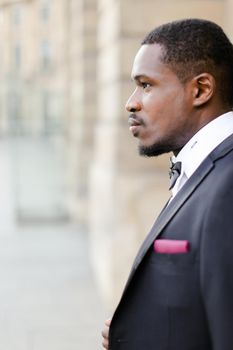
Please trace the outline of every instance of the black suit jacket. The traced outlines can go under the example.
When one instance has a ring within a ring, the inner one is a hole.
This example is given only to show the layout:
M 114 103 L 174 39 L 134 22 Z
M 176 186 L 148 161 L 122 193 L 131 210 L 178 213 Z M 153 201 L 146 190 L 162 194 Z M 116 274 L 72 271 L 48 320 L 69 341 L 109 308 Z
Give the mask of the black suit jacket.
M 231 135 L 210 154 L 186 183 L 173 200 L 162 212 L 156 221 L 141 248 L 136 258 L 120 302 L 113 317 L 110 329 L 110 350 L 233 350 L 233 344 L 233 135 Z M 165 239 L 188 240 L 190 244 L 190 252 L 181 254 L 169 254 L 155 253 L 153 249 L 153 243 L 156 238 Z

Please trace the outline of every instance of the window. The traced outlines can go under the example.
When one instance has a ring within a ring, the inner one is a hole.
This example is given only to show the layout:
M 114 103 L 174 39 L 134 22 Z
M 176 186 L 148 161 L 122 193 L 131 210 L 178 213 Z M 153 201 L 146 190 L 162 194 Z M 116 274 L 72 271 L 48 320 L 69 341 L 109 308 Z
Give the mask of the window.
M 47 40 L 43 40 L 41 44 L 41 65 L 43 69 L 43 70 L 47 70 L 50 67 L 51 63 L 51 46 L 49 41 Z
M 21 48 L 20 44 L 16 44 L 14 48 L 14 63 L 15 69 L 20 69 L 21 65 L 21 57 L 22 51 L 21 53 Z
M 0 25 L 3 25 L 4 23 L 4 13 L 1 9 L 0 11 Z
M 23 11 L 22 6 L 20 5 L 15 5 L 12 10 L 13 10 L 13 14 L 12 15 L 13 19 L 13 23 L 18 26 L 22 23 Z
M 40 13 L 41 11 L 41 17 L 43 21 L 48 21 L 48 20 L 50 16 L 50 6 L 49 1 L 45 0 L 42 3 Z

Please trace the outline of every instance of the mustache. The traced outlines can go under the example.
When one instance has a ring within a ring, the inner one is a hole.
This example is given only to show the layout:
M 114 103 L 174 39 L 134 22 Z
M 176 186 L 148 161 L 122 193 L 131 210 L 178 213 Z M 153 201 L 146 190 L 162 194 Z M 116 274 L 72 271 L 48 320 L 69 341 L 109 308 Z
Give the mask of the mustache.
M 145 123 L 144 120 L 136 114 L 135 113 L 131 113 L 128 118 L 128 122 L 130 126 L 135 125 L 143 125 L 144 127 Z

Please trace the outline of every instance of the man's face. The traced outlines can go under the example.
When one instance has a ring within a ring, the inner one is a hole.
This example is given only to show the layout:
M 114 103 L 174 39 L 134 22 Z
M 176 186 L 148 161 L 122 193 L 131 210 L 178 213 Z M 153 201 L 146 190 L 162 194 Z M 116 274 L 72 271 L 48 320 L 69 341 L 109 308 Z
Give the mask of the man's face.
M 148 156 L 153 156 L 172 151 L 178 152 L 195 132 L 195 124 L 191 114 L 193 109 L 192 102 L 192 93 L 189 87 L 190 83 L 182 84 L 174 72 L 165 64 L 160 59 L 163 50 L 161 46 L 156 43 L 151 45 L 142 45 L 135 58 L 132 71 L 132 78 L 136 84 L 136 89 L 127 101 L 126 108 L 130 113 L 129 120 L 130 130 L 139 141 L 139 148 L 140 154 Z

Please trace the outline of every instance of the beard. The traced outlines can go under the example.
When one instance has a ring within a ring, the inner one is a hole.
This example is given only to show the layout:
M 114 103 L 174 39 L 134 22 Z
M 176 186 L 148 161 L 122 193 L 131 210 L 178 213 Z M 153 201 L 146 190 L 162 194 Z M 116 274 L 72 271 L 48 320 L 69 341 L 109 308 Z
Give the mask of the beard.
M 161 155 L 167 153 L 173 152 L 177 152 L 183 147 L 176 146 L 178 145 L 170 144 L 169 142 L 165 144 L 158 144 L 160 143 L 153 144 L 149 146 L 145 146 L 139 145 L 138 149 L 139 151 L 139 155 L 147 157 L 153 157 Z

